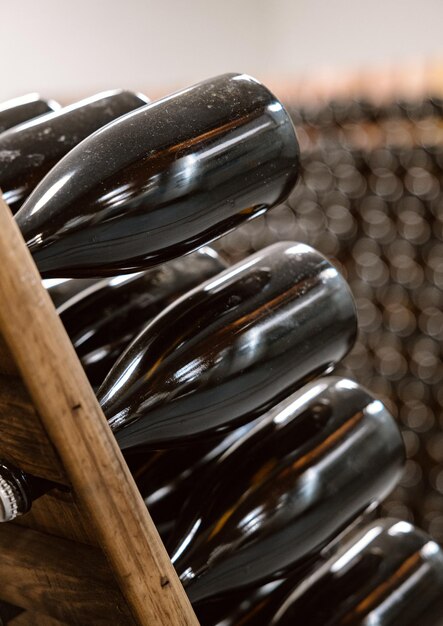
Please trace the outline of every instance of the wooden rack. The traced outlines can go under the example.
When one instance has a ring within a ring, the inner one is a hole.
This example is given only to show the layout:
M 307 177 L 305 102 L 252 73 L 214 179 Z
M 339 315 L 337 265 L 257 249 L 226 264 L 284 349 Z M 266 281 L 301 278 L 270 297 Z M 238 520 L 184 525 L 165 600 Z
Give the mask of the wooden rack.
M 0 195 L 0 456 L 36 476 L 52 480 L 69 488 L 52 491 L 35 502 L 31 512 L 16 520 L 0 526 L 0 599 L 27 610 L 12 621 L 13 626 L 100 625 L 199 626 L 195 615 L 72 346 L 52 303 L 41 283 L 40 276 L 9 210 Z

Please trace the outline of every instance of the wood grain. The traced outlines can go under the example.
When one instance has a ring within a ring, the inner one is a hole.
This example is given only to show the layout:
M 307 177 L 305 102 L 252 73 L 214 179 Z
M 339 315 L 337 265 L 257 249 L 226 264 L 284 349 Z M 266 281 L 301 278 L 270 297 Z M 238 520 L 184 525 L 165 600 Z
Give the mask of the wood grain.
M 27 612 L 22 613 L 8 623 L 8 626 L 66 626 L 67 623 L 50 617 L 42 614 L 38 614 L 34 612 L 25 611 Z
M 63 484 L 70 484 L 54 446 L 50 442 L 26 389 L 20 377 L 0 375 L 0 457 L 16 465 L 26 472 Z
M 16 362 L 45 428 L 61 459 L 82 509 L 86 511 L 96 533 L 100 545 L 107 556 L 123 593 L 139 623 L 148 626 L 188 626 L 198 624 L 192 608 L 161 541 L 67 335 L 48 295 L 42 285 L 39 274 L 5 202 L 0 200 L 0 330 Z
M 51 492 L 35 501 L 30 511 L 23 516 L 16 518 L 15 523 L 19 525 L 67 539 L 96 546 L 99 544 L 93 528 L 86 515 L 85 511 L 80 509 L 70 493 L 65 493 L 58 491 L 51 491 Z
M 0 373 L 12 375 L 16 375 L 18 371 L 17 367 L 8 347 L 0 334 Z
M 80 626 L 91 624 L 97 625 L 120 624 L 124 626 L 135 623 L 125 600 L 118 587 L 101 550 L 71 542 L 6 523 L 0 530 L 0 552 L 1 556 L 0 579 L 0 597 L 11 604 Z

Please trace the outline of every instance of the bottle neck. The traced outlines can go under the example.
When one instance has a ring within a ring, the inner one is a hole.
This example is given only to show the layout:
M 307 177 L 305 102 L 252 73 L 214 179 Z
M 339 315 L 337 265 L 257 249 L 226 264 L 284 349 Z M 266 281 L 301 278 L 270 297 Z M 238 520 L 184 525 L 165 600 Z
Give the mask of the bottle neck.
M 55 485 L 49 481 L 26 474 L 18 468 L 0 459 L 0 522 L 5 522 L 10 521 L 30 510 L 33 501 L 53 488 Z

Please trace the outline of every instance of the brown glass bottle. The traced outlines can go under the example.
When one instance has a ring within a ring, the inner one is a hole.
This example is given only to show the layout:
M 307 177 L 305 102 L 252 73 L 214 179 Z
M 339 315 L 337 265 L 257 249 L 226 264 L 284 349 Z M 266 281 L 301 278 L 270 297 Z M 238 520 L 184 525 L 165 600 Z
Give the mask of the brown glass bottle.
M 27 95 L 16 98 L 0 103 L 0 134 L 12 127 L 31 119 L 42 115 L 48 112 L 57 110 L 61 107 L 56 101 L 42 99 L 37 93 L 32 93 Z M 0 163 L 0 170 L 5 159 L 4 157 Z
M 147 506 L 157 528 L 165 543 L 173 531 L 181 510 L 193 490 L 193 486 L 204 476 L 223 454 L 245 434 L 254 428 L 261 418 L 259 417 L 227 434 L 210 440 L 187 445 L 171 450 L 166 449 L 153 452 L 145 451 L 126 452 L 125 457 L 138 488 Z
M 279 101 L 262 85 L 247 75 L 225 74 L 190 87 L 139 109 L 109 124 L 83 141 L 59 162 L 40 183 L 16 215 L 16 220 L 43 277 L 73 277 L 105 275 L 137 271 L 182 255 L 198 248 L 284 200 L 295 185 L 299 169 L 299 151 L 294 129 L 289 116 Z
M 191 601 L 195 603 L 278 577 L 312 557 L 338 533 L 367 508 L 383 499 L 395 485 L 401 475 L 404 458 L 403 442 L 397 424 L 381 403 L 353 381 L 337 378 L 323 378 L 311 383 L 276 407 L 217 461 L 216 466 L 203 477 L 188 500 L 176 528 L 176 541 L 170 547 L 172 559 Z
M 329 555 L 324 555 L 304 571 L 293 571 L 286 578 L 270 582 L 248 593 L 235 592 L 220 602 L 209 601 L 196 607 L 199 620 L 202 626 L 291 626 L 299 623 L 308 626 L 368 626 L 373 623 L 382 626 L 441 626 L 443 613 L 441 586 L 443 582 L 443 555 L 441 549 L 426 534 L 407 523 L 391 519 L 379 519 L 366 524 L 339 545 L 335 546 Z
M 208 247 L 204 247 L 194 253 L 138 273 L 103 279 L 94 283 L 59 306 L 58 312 L 93 387 L 99 387 L 117 359 L 149 321 L 184 293 L 225 269 L 227 265 L 216 251 Z
M 43 285 L 48 292 L 56 308 L 59 307 L 73 297 L 101 280 L 101 278 L 87 278 L 83 279 L 45 279 L 42 281 Z
M 269 625 L 276 612 L 293 590 L 339 551 L 344 544 L 351 544 L 356 536 L 379 517 L 379 507 L 370 505 L 367 509 L 342 531 L 335 536 L 321 551 L 314 554 L 309 558 L 291 568 L 281 576 L 276 576 L 271 580 L 257 586 L 241 588 L 220 596 L 208 598 L 195 604 L 194 607 L 201 626 L 265 626 Z
M 403 521 L 385 519 L 378 520 L 366 528 L 349 543 L 345 544 L 334 556 L 310 575 L 292 591 L 276 610 L 270 626 L 291 626 L 298 621 L 306 626 L 368 626 L 372 624 L 379 626 L 441 626 L 443 620 L 443 551 L 428 535 Z
M 0 185 L 4 198 L 13 212 L 17 212 L 23 202 L 44 176 L 57 162 L 86 137 L 106 124 L 131 111 L 147 104 L 149 100 L 143 95 L 123 90 L 113 90 L 96 95 L 14 127 L 0 135 L 0 155 L 9 154 L 9 158 L 0 160 Z
M 322 255 L 305 245 L 283 242 L 271 246 L 247 258 L 182 296 L 159 315 L 143 330 L 115 364 L 98 392 L 97 397 L 122 449 L 143 445 L 156 448 L 222 433 L 258 416 L 314 376 L 329 369 L 344 357 L 353 344 L 356 333 L 356 315 L 353 299 L 346 281 Z

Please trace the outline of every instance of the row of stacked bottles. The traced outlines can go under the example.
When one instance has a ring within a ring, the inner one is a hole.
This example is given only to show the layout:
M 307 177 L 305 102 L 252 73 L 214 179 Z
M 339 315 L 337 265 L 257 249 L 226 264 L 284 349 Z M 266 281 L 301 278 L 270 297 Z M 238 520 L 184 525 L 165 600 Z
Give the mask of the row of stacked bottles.
M 284 237 L 294 239 L 315 247 L 338 265 L 350 284 L 358 309 L 359 335 L 353 350 L 336 371 L 343 375 L 352 377 L 370 387 L 387 405 L 401 426 L 407 454 L 405 472 L 398 486 L 383 506 L 384 514 L 404 519 L 422 527 L 441 543 L 443 539 L 443 440 L 441 432 L 443 421 L 443 350 L 442 229 L 443 183 L 442 99 L 436 95 L 417 99 L 398 99 L 376 104 L 374 100 L 354 99 L 327 102 L 297 110 L 291 109 L 301 147 L 301 177 L 296 189 L 281 206 L 223 238 L 217 248 L 232 261 Z
M 356 308 L 348 284 L 334 265 L 309 245 L 287 241 L 275 243 L 231 265 L 208 244 L 288 199 L 300 174 L 298 145 L 291 119 L 281 103 L 260 83 L 245 75 L 226 74 L 151 103 L 142 95 L 122 91 L 108 92 L 62 109 L 33 97 L 2 105 L 0 118 L 0 186 L 40 272 L 202 625 L 310 625 L 367 624 L 442 625 L 443 553 L 431 538 L 404 521 L 376 518 L 377 508 L 399 481 L 404 465 L 404 445 L 395 420 L 380 400 L 351 379 L 330 375 L 354 345 L 357 333 Z M 55 487 L 3 462 L 0 474 L 1 511 L 5 522 L 27 512 L 36 498 Z

